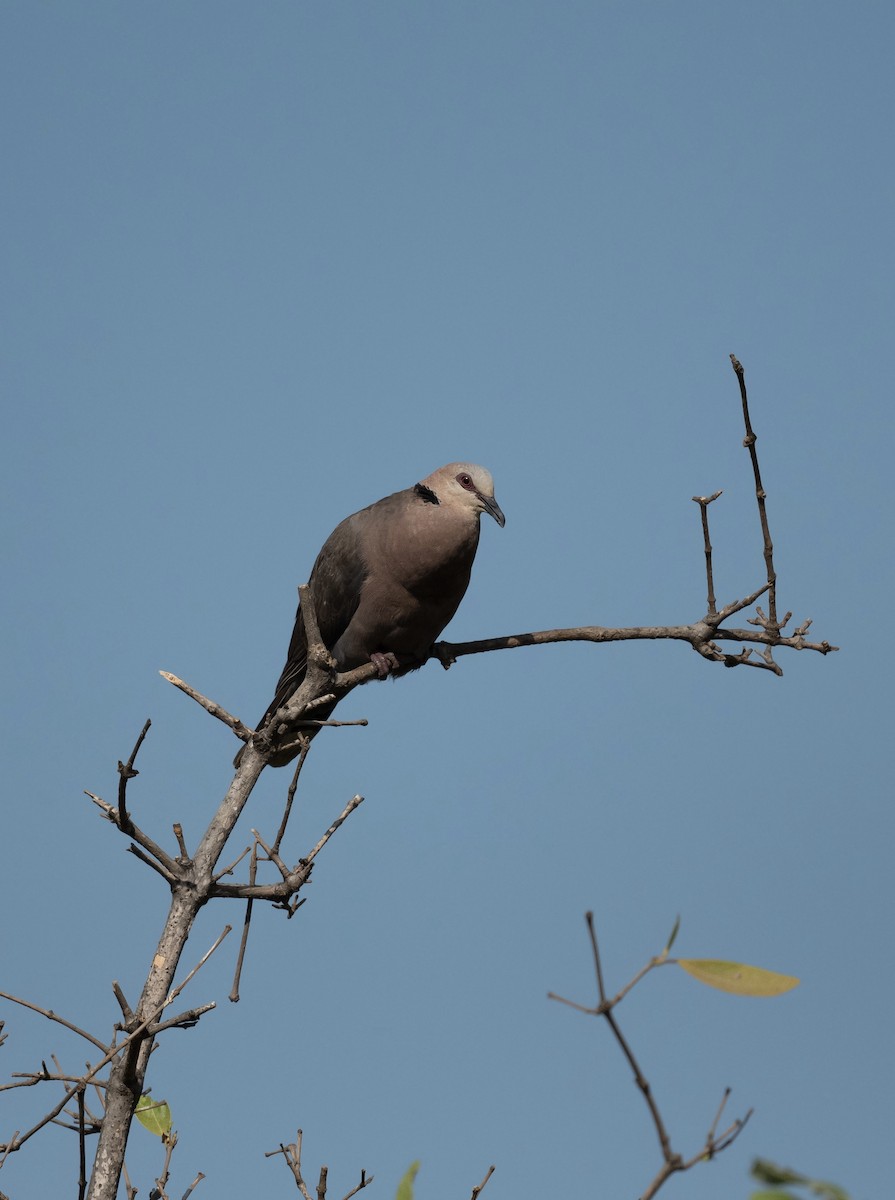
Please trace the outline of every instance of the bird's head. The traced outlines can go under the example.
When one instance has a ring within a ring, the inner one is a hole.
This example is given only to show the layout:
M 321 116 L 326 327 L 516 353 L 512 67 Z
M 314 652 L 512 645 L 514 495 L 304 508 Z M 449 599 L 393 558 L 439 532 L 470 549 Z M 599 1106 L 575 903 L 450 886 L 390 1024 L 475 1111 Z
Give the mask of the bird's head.
M 454 508 L 466 509 L 476 514 L 488 512 L 502 528 L 505 524 L 505 517 L 494 496 L 493 480 L 489 471 L 483 467 L 465 462 L 455 462 L 442 467 L 423 480 L 421 486 L 431 492 L 439 503 Z

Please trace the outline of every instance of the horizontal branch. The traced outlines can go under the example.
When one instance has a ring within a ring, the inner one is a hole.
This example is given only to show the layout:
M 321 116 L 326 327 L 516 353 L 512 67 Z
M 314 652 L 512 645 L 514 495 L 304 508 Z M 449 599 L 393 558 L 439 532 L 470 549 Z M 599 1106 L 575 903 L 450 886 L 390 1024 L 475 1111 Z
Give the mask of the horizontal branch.
M 586 626 L 538 631 L 460 643 L 437 642 L 432 654 L 446 666 L 466 655 L 537 645 L 565 642 L 611 643 L 633 640 L 671 640 L 688 642 L 695 649 L 703 651 L 714 641 L 731 641 L 799 650 L 813 650 L 824 655 L 839 649 L 825 641 L 818 643 L 807 641 L 801 633 L 789 637 L 773 635 L 764 630 L 728 629 L 705 618 L 690 625 L 619 627 Z M 370 671 L 368 678 L 375 677 L 375 671 Z M 368 671 L 366 667 L 357 670 Z
M 269 884 L 232 884 L 218 883 L 213 886 L 212 895 L 232 899 L 248 899 L 275 902 L 282 902 L 289 899 L 306 884 L 310 875 L 311 863 L 293 872 L 284 880 Z

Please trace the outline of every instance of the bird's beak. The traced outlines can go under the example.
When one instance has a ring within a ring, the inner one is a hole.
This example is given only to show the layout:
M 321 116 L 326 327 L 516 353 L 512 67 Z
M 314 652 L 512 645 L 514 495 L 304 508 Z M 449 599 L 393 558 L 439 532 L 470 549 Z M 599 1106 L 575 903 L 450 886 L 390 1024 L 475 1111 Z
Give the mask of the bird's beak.
M 476 494 L 481 502 L 485 511 L 493 517 L 500 527 L 505 527 L 506 519 L 499 505 L 494 497 L 489 497 L 477 492 Z

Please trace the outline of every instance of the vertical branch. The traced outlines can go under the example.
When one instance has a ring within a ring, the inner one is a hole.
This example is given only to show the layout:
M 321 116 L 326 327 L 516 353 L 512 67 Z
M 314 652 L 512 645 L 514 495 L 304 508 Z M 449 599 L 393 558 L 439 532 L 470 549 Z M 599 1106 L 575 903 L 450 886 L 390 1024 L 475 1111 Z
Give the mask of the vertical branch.
M 776 575 L 773 563 L 773 546 L 769 530 L 766 509 L 766 493 L 762 484 L 755 443 L 758 439 L 751 426 L 743 366 L 732 353 L 730 359 L 738 380 L 740 390 L 746 434 L 743 444 L 749 451 L 753 469 L 758 507 L 764 544 L 764 555 L 767 572 L 769 609 L 767 627 L 773 635 L 779 631 L 776 603 Z
M 603 979 L 601 961 L 595 927 L 593 912 L 587 910 L 585 917 L 591 944 L 598 989 L 600 1005 L 604 1005 L 606 1001 L 606 996 Z
M 273 844 L 273 850 L 278 853 L 286 830 L 296 792 L 299 777 L 310 747 L 310 738 L 299 735 L 299 740 L 301 744 L 298 761 L 287 794 L 287 799 L 282 819 Z
M 78 1200 L 84 1200 L 87 1185 L 86 1166 L 85 1125 L 85 1098 L 83 1088 L 77 1092 L 79 1151 L 79 1181 Z
M 125 832 L 132 833 L 133 827 L 126 809 L 126 794 L 127 784 L 130 779 L 135 777 L 138 773 L 134 768 L 135 759 L 151 726 L 151 720 L 147 719 L 130 756 L 128 761 L 125 765 L 119 761 L 118 766 L 119 777 L 118 798 L 119 826 Z
M 722 494 L 721 489 L 709 497 L 703 496 L 693 496 L 692 500 L 700 505 L 704 542 L 704 548 L 706 563 L 707 593 L 707 613 L 711 615 L 717 615 L 716 599 L 713 586 L 712 547 L 710 540 L 707 510 L 709 504 L 714 501 Z
M 228 999 L 235 1004 L 240 998 L 239 987 L 250 928 L 253 908 L 253 899 L 250 895 L 247 901 L 242 935 L 235 969 L 233 982 Z M 256 881 L 258 844 L 257 839 L 253 846 L 249 866 L 249 885 L 254 886 Z

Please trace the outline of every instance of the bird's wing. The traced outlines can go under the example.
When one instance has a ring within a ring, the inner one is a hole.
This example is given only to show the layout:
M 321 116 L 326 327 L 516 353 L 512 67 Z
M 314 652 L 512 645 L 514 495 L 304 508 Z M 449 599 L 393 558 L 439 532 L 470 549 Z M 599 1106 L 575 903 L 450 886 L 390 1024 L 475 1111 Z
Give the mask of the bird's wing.
M 314 601 L 318 625 L 324 645 L 331 649 L 347 628 L 359 604 L 361 588 L 367 572 L 362 550 L 363 540 L 363 518 L 368 510 L 364 510 L 342 522 L 330 536 L 320 551 L 309 581 Z M 258 729 L 294 694 L 304 679 L 307 666 L 307 644 L 301 607 L 299 602 L 286 662 L 276 687 L 274 697 L 259 724 Z

